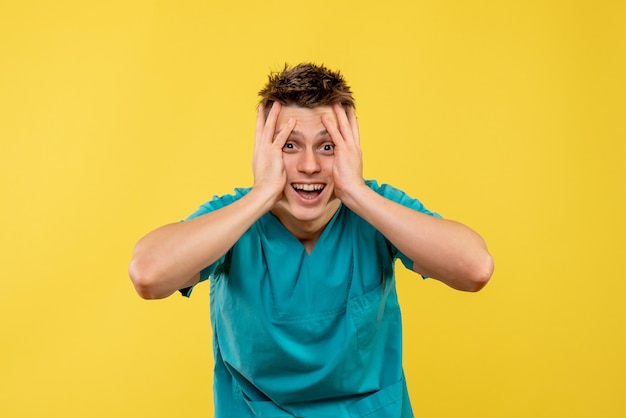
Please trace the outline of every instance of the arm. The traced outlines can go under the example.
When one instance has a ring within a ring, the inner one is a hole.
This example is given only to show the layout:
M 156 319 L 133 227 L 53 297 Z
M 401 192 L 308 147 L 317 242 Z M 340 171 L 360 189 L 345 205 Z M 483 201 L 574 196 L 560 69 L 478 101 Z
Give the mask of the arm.
M 155 299 L 167 297 L 179 289 L 188 287 L 198 282 L 200 271 L 217 260 L 230 249 L 247 229 L 258 219 L 270 210 L 282 194 L 286 178 L 282 157 L 282 148 L 296 122 L 292 122 L 274 138 L 276 120 L 281 108 L 280 104 L 274 104 L 266 122 L 262 106 L 258 110 L 253 164 L 254 184 L 250 192 L 232 204 L 189 221 L 169 224 L 150 232 L 137 243 L 129 267 L 129 274 L 137 292 L 142 298 Z
M 211 264 L 228 251 L 253 222 L 270 209 L 271 200 L 252 189 L 248 194 L 232 204 L 189 221 L 174 223 L 163 226 L 149 233 L 137 243 L 129 267 L 129 274 L 138 294 L 145 299 L 155 299 L 167 297 L 177 290 L 194 285 L 199 279 L 199 271 Z
M 370 189 L 362 180 L 362 163 L 357 122 L 353 109 L 349 109 L 347 115 L 341 106 L 334 106 L 339 126 L 333 126 L 325 117 L 323 121 L 335 144 L 335 161 L 334 174 L 336 193 L 343 203 L 377 229 L 403 253 L 413 261 L 413 270 L 423 275 L 435 278 L 456 289 L 470 291 L 480 290 L 487 283 L 493 272 L 493 261 L 482 238 L 471 229 L 457 222 L 436 218 L 408 208 L 387 199 Z
M 365 185 L 354 189 L 342 199 L 345 204 L 362 217 L 389 239 L 397 248 L 413 261 L 413 270 L 423 275 L 437 279 L 455 289 L 469 291 L 478 291 L 487 283 L 493 271 L 493 262 L 484 242 L 480 236 L 469 228 L 457 222 L 438 218 L 416 211 L 384 198 Z

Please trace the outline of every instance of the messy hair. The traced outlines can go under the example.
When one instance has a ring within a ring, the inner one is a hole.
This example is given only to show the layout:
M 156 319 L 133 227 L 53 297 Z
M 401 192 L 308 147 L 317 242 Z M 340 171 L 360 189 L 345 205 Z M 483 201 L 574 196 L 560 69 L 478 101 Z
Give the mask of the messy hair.
M 261 97 L 260 104 L 264 106 L 267 117 L 272 104 L 278 102 L 286 106 L 290 105 L 307 108 L 314 108 L 320 106 L 328 106 L 339 102 L 345 107 L 355 107 L 352 92 L 340 72 L 330 70 L 324 66 L 310 63 L 303 63 L 290 67 L 286 64 L 282 71 L 269 74 L 268 84 L 258 93 Z

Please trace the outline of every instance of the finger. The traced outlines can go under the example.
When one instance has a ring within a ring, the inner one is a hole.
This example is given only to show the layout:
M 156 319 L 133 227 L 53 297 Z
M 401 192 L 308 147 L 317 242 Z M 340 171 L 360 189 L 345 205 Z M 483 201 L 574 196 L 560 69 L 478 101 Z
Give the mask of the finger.
M 256 120 L 255 137 L 255 146 L 261 140 L 264 126 L 265 124 L 265 108 L 263 104 L 260 104 L 258 108 L 257 116 Z
M 277 120 L 281 110 L 282 106 L 279 102 L 273 102 L 271 109 L 269 113 L 263 129 L 263 133 L 264 141 L 270 143 L 274 142 L 274 138 Z
M 354 143 L 353 133 L 345 110 L 340 103 L 335 103 L 333 107 L 337 120 L 337 124 L 342 136 L 344 140 L 349 142 Z
M 351 127 L 352 134 L 356 144 L 360 144 L 360 136 L 356 114 L 354 107 L 350 106 L 348 109 L 347 113 L 349 122 Z
M 322 123 L 326 129 L 329 134 L 335 145 L 341 146 L 341 144 L 345 143 L 345 139 L 342 137 L 341 133 L 338 128 L 336 123 L 330 115 L 324 112 L 321 116 Z
M 290 118 L 287 123 L 278 133 L 275 138 L 273 142 L 274 146 L 282 149 L 287 141 L 296 125 L 296 118 Z

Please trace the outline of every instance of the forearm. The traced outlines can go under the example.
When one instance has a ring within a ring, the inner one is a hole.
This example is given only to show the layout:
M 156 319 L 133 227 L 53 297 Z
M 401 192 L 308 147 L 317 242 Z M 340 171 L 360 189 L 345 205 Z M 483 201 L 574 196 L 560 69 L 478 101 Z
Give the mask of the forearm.
M 403 253 L 413 261 L 413 270 L 423 275 L 437 279 L 458 290 L 476 291 L 483 287 L 489 279 L 493 270 L 493 261 L 482 238 L 471 229 L 457 222 L 437 218 L 408 208 L 381 196 L 364 184 L 341 198 L 343 202 L 377 229 Z
M 140 296 L 150 299 L 167 297 L 179 289 L 193 285 L 198 281 L 200 271 L 217 260 L 228 251 L 245 231 L 259 218 L 270 210 L 273 204 L 272 198 L 254 189 L 245 196 L 230 205 L 188 221 L 165 225 L 149 233 L 137 243 L 129 268 L 129 274 L 134 285 Z

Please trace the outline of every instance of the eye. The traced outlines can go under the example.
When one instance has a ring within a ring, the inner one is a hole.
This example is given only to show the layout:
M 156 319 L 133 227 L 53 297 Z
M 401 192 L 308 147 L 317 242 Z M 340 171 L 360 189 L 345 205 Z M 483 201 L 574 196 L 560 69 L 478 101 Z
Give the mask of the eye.
M 335 145 L 332 143 L 326 143 L 321 146 L 320 150 L 326 154 L 333 154 L 334 152 Z
M 286 142 L 283 147 L 283 151 L 291 151 L 296 149 L 296 145 L 292 142 Z

